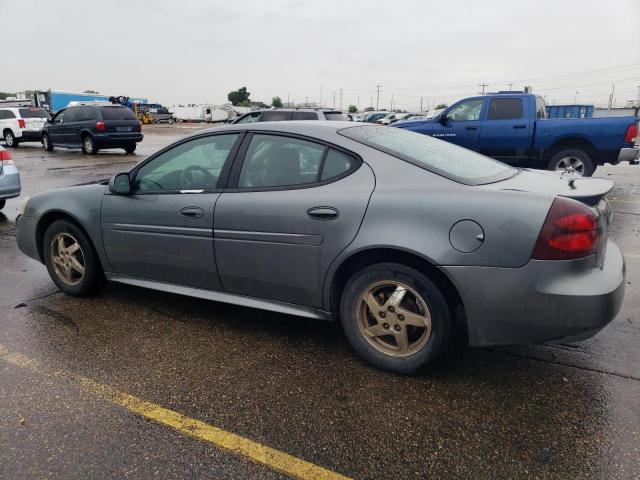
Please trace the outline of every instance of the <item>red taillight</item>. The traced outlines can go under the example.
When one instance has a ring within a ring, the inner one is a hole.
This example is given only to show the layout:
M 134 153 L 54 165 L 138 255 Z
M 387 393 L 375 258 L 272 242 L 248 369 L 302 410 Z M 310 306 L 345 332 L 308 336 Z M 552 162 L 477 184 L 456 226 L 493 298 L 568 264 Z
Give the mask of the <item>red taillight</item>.
M 0 151 L 0 164 L 13 164 L 13 162 L 11 159 L 11 155 L 9 151 L 3 149 L 1 150 Z
M 106 126 L 104 122 L 102 121 L 97 121 L 96 124 L 95 128 L 98 130 L 102 131 L 106 131 Z
M 626 131 L 624 138 L 624 143 L 633 143 L 635 138 L 638 136 L 638 124 L 636 123 L 632 123 L 634 124 L 629 125 Z
M 586 257 L 596 253 L 600 237 L 600 232 L 596 216 L 584 205 L 576 201 L 561 197 L 556 197 L 548 213 L 533 250 L 532 258 L 544 260 L 566 260 Z
M 23 128 L 22 129 L 26 128 L 26 124 L 24 119 L 18 119 L 18 122 L 19 128 Z

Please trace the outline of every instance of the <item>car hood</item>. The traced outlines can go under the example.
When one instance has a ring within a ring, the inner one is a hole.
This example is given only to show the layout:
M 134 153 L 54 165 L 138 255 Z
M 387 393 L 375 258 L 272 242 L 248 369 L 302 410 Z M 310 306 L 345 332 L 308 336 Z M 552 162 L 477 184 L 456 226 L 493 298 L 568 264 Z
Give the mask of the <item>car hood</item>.
M 612 190 L 615 184 L 611 180 L 600 178 L 583 177 L 550 171 L 527 169 L 520 169 L 519 173 L 508 179 L 484 186 L 494 189 L 540 193 L 571 198 L 589 205 L 595 205 L 608 193 Z

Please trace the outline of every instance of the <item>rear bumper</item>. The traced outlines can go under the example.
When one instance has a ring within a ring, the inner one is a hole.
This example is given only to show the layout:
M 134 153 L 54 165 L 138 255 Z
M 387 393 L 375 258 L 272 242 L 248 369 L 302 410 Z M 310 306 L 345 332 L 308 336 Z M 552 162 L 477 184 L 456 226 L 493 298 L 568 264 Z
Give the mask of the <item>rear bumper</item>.
M 594 335 L 608 324 L 617 315 L 623 300 L 625 285 L 625 262 L 620 250 L 610 240 L 607 244 L 606 254 L 602 268 L 589 268 L 593 263 L 593 258 L 570 261 L 531 261 L 522 268 L 460 267 L 445 267 L 446 271 L 458 286 L 464 304 L 468 327 L 469 343 L 475 346 L 506 344 L 564 342 L 584 340 Z
M 143 140 L 143 133 L 133 132 L 135 133 L 116 133 L 94 134 L 94 139 L 98 147 L 106 148 L 109 147 L 123 147 L 130 144 L 139 142 Z
M 21 194 L 21 186 L 20 175 L 17 169 L 13 165 L 3 166 L 2 172 L 0 174 L 0 199 L 7 199 L 17 197 Z
M 632 147 L 628 148 L 621 148 L 618 158 L 618 162 L 630 161 L 631 162 L 640 158 L 640 148 L 636 147 Z

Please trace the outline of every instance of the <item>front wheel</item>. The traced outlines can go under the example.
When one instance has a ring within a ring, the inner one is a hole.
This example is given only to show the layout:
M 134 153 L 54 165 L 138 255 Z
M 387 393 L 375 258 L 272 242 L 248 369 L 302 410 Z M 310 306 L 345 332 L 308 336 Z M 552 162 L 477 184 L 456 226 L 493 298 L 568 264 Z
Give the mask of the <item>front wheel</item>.
M 4 134 L 4 140 L 7 146 L 13 148 L 18 147 L 19 143 L 14 134 L 11 130 L 7 130 Z
M 402 374 L 413 374 L 433 363 L 449 346 L 452 328 L 452 316 L 443 295 L 433 282 L 419 271 L 401 264 L 382 263 L 373 265 L 354 275 L 348 283 L 343 293 L 340 308 L 342 326 L 351 345 L 367 362 L 381 369 Z
M 95 141 L 91 135 L 88 135 L 84 137 L 82 145 L 82 149 L 83 153 L 90 155 L 95 155 L 98 151 L 97 147 L 96 146 Z
M 73 223 L 66 220 L 58 220 L 50 225 L 45 233 L 42 245 L 46 267 L 54 283 L 65 293 L 76 296 L 84 296 L 94 293 L 100 285 L 103 275 L 99 260 L 93 249 L 90 241 L 81 229 Z
M 54 147 L 50 140 L 49 136 L 47 134 L 43 134 L 42 141 L 43 149 L 48 152 L 53 151 Z
M 592 176 L 595 170 L 595 165 L 589 154 L 582 150 L 574 149 L 564 149 L 553 155 L 548 165 L 548 170 L 579 175 L 588 177 Z

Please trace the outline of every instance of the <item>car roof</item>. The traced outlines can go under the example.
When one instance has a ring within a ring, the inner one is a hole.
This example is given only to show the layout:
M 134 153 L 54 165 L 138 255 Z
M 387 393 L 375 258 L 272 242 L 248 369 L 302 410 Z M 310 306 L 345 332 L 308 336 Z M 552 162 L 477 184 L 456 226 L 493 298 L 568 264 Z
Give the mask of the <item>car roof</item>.
M 247 131 L 264 131 L 288 133 L 295 133 L 312 136 L 317 135 L 321 136 L 324 133 L 331 131 L 335 132 L 344 128 L 353 127 L 363 125 L 348 121 L 306 120 L 294 120 L 290 121 L 281 121 L 232 124 L 219 127 L 215 127 L 199 131 L 194 135 L 214 133 L 225 131 L 236 131 L 240 130 Z

